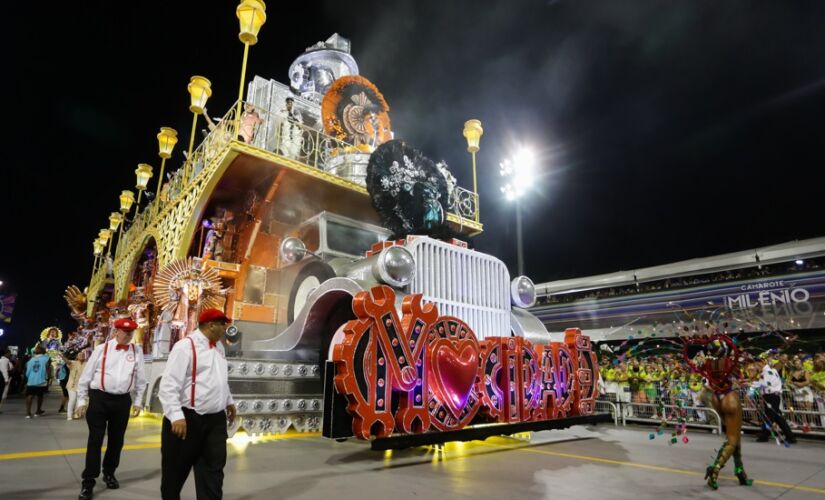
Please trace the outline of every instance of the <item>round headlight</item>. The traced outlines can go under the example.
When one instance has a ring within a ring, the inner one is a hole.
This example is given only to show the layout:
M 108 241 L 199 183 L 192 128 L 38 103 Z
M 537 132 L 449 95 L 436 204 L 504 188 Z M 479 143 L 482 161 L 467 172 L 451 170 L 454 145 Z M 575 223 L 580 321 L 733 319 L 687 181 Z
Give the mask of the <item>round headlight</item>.
M 415 262 L 413 256 L 410 251 L 403 247 L 399 246 L 393 246 L 384 249 L 376 263 L 377 277 L 383 282 L 389 285 L 397 287 L 401 287 L 409 285 L 415 273 Z
M 307 254 L 306 246 L 301 239 L 294 237 L 288 237 L 282 241 L 279 250 L 280 257 L 285 263 L 292 264 L 299 262 Z
M 527 308 L 531 307 L 535 304 L 536 294 L 534 284 L 531 279 L 525 276 L 519 276 L 512 280 L 511 285 L 511 294 L 513 306 L 514 305 L 521 308 Z

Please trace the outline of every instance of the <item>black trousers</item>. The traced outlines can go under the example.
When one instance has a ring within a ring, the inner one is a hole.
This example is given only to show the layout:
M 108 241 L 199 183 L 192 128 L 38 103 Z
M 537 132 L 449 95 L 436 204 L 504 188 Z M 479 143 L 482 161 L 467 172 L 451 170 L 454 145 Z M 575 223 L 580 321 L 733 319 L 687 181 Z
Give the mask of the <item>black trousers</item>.
M 107 447 L 103 461 L 103 474 L 114 474 L 119 464 L 121 451 L 123 446 L 125 432 L 127 427 L 132 403 L 130 394 L 115 395 L 97 390 L 90 390 L 88 407 L 86 413 L 86 419 L 89 430 L 89 435 L 87 444 L 85 468 L 82 474 L 83 484 L 94 484 L 95 479 L 99 476 L 101 469 L 101 450 L 105 433 L 108 434 Z
M 181 439 L 172 433 L 172 426 L 168 418 L 163 418 L 161 454 L 162 461 L 161 494 L 163 500 L 178 500 L 183 486 L 194 465 L 196 494 L 198 500 L 218 500 L 222 498 L 223 470 L 226 463 L 227 453 L 226 449 L 227 427 L 226 415 L 224 411 L 212 414 L 200 415 L 188 408 L 183 408 L 187 428 L 186 439 Z
M 795 438 L 791 429 L 782 415 L 780 411 L 780 405 L 781 399 L 779 394 L 762 394 L 765 402 L 764 411 L 770 422 L 778 424 L 787 440 L 793 441 Z M 763 428 L 761 432 L 761 435 L 766 437 L 770 432 Z

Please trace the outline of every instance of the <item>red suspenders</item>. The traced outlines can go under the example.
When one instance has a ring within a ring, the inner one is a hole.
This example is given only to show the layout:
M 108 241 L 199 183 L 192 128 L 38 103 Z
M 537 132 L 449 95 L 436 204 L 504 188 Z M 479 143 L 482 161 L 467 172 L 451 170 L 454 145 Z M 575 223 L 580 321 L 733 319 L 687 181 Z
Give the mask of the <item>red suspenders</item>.
M 108 351 L 108 340 L 104 345 L 103 355 L 101 369 L 101 390 L 106 393 L 105 384 L 105 370 Z M 130 380 L 129 388 L 128 386 L 126 393 L 130 392 L 132 386 L 134 381 L 136 371 L 137 361 L 135 349 L 133 344 L 129 344 L 135 360 Z M 194 387 L 193 389 L 193 395 L 194 393 Z
M 102 361 L 101 374 L 101 390 L 105 392 L 105 368 L 107 356 L 108 348 L 108 339 L 104 345 L 103 357 Z
M 190 395 L 191 406 L 194 411 L 195 407 L 195 392 L 197 372 L 197 358 L 196 351 L 193 338 L 190 335 L 189 339 L 191 343 L 192 353 L 192 357 L 191 396 Z

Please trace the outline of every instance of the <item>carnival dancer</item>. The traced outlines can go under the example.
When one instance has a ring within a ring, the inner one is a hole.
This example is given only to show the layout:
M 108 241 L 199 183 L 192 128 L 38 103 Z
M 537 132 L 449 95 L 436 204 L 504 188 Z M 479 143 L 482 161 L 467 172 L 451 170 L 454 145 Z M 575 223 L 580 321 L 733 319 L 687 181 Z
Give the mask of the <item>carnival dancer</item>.
M 176 343 L 170 354 L 160 383 L 159 398 L 163 407 L 162 441 L 161 448 L 162 463 L 161 492 L 163 500 L 179 499 L 181 489 L 194 465 L 196 493 L 198 499 L 222 499 L 223 471 L 226 461 L 227 423 L 231 424 L 236 416 L 236 409 L 229 389 L 227 365 L 223 341 L 229 320 L 221 310 L 209 308 L 203 311 L 198 317 L 198 329 L 186 338 Z
M 90 500 L 93 496 L 93 489 L 97 478 L 101 471 L 101 449 L 104 437 L 108 430 L 107 448 L 103 461 L 103 480 L 109 489 L 119 489 L 119 484 L 114 474 L 119 464 L 125 433 L 130 415 L 137 416 L 140 412 L 140 402 L 146 386 L 143 351 L 131 343 L 133 332 L 139 325 L 129 318 L 120 318 L 114 321 L 113 338 L 96 347 L 86 365 L 77 386 L 77 408 L 75 412 L 78 417 L 86 416 L 89 433 L 86 453 L 85 468 L 82 474 L 82 488 L 78 500 Z
M 735 474 L 741 485 L 750 486 L 753 482 L 745 472 L 741 452 L 742 407 L 737 390 L 737 383 L 740 371 L 737 358 L 741 354 L 731 339 L 723 335 L 716 335 L 708 345 L 707 349 L 702 351 L 693 358 L 691 366 L 705 376 L 706 384 L 702 394 L 703 401 L 720 415 L 725 428 L 726 440 L 720 449 L 714 462 L 707 467 L 705 477 L 708 485 L 714 490 L 718 489 L 718 474 L 732 455 L 735 465 Z

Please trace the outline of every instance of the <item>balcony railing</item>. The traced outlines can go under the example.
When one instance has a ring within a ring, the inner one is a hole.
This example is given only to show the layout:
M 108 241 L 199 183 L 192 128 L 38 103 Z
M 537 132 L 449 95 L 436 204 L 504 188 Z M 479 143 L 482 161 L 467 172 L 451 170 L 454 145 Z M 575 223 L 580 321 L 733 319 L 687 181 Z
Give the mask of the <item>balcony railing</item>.
M 134 217 L 130 227 L 120 237 L 116 250 L 116 261 L 120 260 L 128 248 L 141 242 L 134 241 L 183 199 L 195 186 L 214 172 L 220 162 L 215 161 L 220 158 L 233 140 L 246 141 L 238 136 L 238 131 L 253 130 L 254 134 L 249 145 L 278 155 L 337 177 L 346 178 L 339 173 L 365 168 L 363 160 L 346 153 L 359 152 L 369 153 L 372 149 L 366 144 L 352 144 L 327 135 L 320 131 L 277 113 L 273 113 L 246 103 L 241 118 L 237 121 L 235 105 L 213 126 L 205 138 L 181 167 L 171 173 L 162 186 L 159 197 L 148 203 L 140 213 Z M 479 222 L 478 194 L 456 186 L 451 197 L 449 212 L 457 223 Z M 257 114 L 257 120 L 252 114 Z

